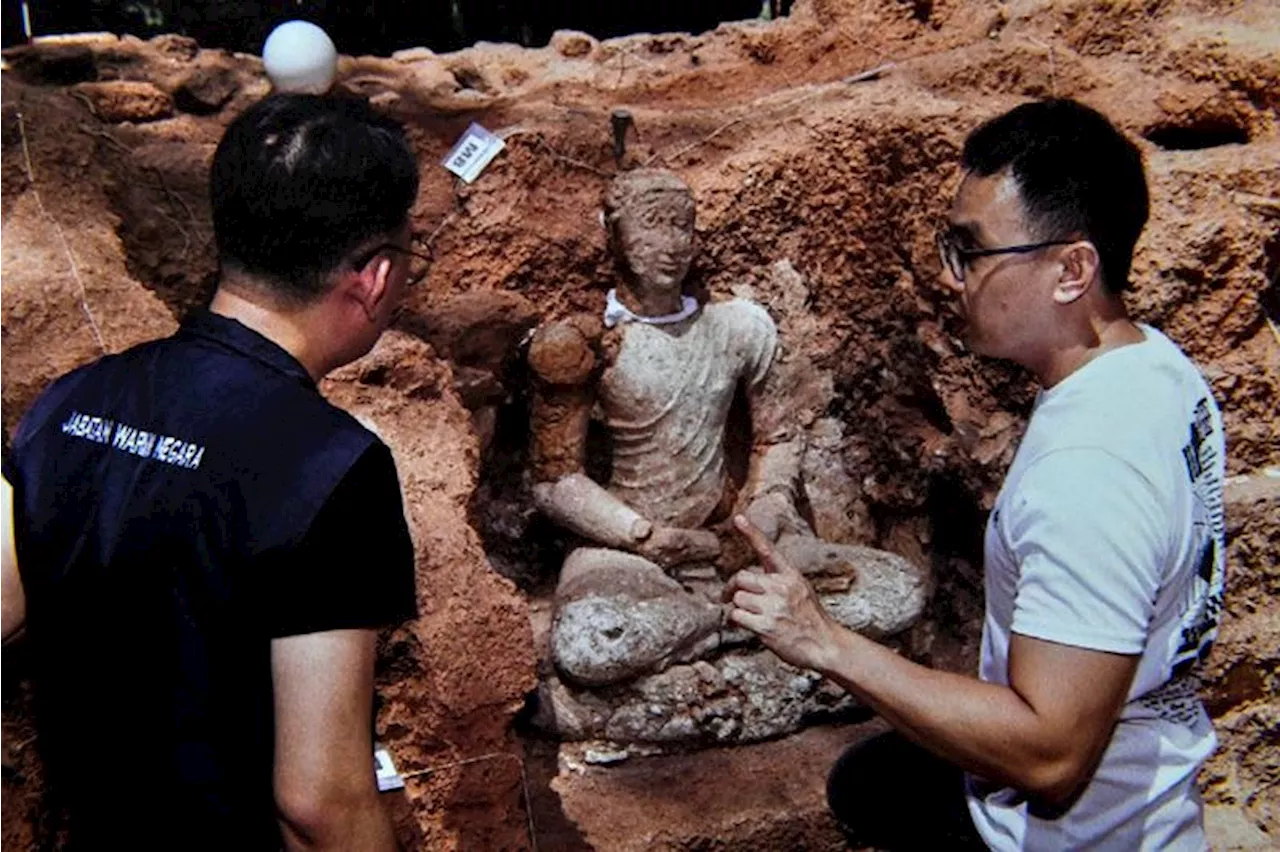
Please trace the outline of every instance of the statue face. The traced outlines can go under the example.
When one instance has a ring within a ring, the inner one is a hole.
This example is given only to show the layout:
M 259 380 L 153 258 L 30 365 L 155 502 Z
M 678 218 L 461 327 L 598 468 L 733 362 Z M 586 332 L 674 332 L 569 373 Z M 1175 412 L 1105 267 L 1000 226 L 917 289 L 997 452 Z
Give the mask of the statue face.
M 614 227 L 618 249 L 633 277 L 634 285 L 642 290 L 661 292 L 679 291 L 692 261 L 694 226 L 692 199 L 682 193 L 657 192 L 637 200 L 618 214 Z

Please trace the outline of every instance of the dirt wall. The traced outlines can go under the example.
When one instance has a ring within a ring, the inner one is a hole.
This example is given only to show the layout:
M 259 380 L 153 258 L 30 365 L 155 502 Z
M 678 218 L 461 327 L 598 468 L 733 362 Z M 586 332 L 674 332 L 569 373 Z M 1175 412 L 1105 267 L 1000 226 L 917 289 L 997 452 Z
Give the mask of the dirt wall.
M 931 564 L 937 586 L 925 621 L 908 637 L 907 652 L 941 667 L 971 670 L 977 651 L 981 525 L 1027 417 L 1033 389 L 1022 373 L 963 353 L 954 304 L 938 285 L 933 231 L 957 178 L 955 159 L 968 129 L 1027 97 L 1074 95 L 1106 112 L 1143 147 L 1152 186 L 1152 220 L 1139 245 L 1130 304 L 1138 317 L 1163 329 L 1203 365 L 1225 414 L 1229 473 L 1266 484 L 1279 461 L 1280 341 L 1275 330 L 1280 176 L 1280 25 L 1269 0 L 1072 0 L 986 4 L 970 0 L 813 2 L 779 22 L 725 25 L 703 36 L 653 35 L 604 41 L 561 32 L 542 50 L 490 44 L 439 56 L 424 50 L 341 60 L 339 84 L 404 121 L 423 164 L 423 186 L 413 210 L 415 238 L 438 258 L 410 295 L 396 336 L 325 384 L 327 394 L 373 422 L 395 451 L 418 549 L 422 618 L 384 642 L 379 727 L 415 775 L 399 811 L 402 830 L 424 848 L 523 848 L 529 843 L 516 719 L 536 669 L 528 616 L 553 578 L 560 545 L 533 515 L 522 478 L 528 385 L 517 355 L 525 331 L 542 320 L 599 308 L 614 273 L 598 216 L 604 184 L 619 167 L 650 163 L 677 169 L 697 195 L 699 252 L 691 283 L 715 298 L 751 294 L 774 310 L 788 347 L 812 362 L 796 408 L 809 433 L 805 494 L 822 536 L 892 549 Z M 269 89 L 257 61 L 166 36 L 147 42 L 112 38 L 7 51 L 3 79 L 3 420 L 6 436 L 41 386 L 75 364 L 163 333 L 210 294 L 216 280 L 205 180 L 213 148 L 226 121 Z M 1276 730 L 1276 500 L 1269 492 L 1231 502 L 1232 558 L 1227 617 L 1206 688 L 1224 745 L 1205 775 L 1206 795 L 1255 827 L 1280 835 Z M 5 695 L 5 844 L 38 835 L 38 769 L 26 744 L 20 666 L 10 666 Z M 503 136 L 506 148 L 473 185 L 457 182 L 436 164 L 472 120 Z M 622 107 L 635 119 L 621 163 L 615 160 L 609 115 Z

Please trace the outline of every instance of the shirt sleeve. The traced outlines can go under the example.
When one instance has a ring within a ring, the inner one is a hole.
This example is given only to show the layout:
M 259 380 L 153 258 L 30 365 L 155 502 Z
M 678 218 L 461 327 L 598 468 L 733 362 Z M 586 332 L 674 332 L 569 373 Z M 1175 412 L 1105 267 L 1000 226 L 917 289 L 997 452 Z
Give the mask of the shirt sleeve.
M 19 477 L 19 473 L 16 465 L 11 460 L 11 456 L 7 446 L 1 458 L 0 456 L 0 471 L 2 471 L 3 478 L 12 485 L 15 485 Z
M 344 476 L 316 516 L 303 540 L 269 568 L 267 626 L 273 638 L 339 629 L 378 628 L 416 617 L 414 550 L 405 519 L 399 483 L 390 450 L 378 441 L 363 453 Z
M 1006 517 L 1006 533 L 1019 570 L 1012 625 L 1014 633 L 1078 647 L 1122 654 L 1140 654 L 1145 647 L 1161 582 L 1169 523 L 1159 493 L 1131 464 L 1101 449 L 1060 450 L 1034 462 L 1021 479 Z

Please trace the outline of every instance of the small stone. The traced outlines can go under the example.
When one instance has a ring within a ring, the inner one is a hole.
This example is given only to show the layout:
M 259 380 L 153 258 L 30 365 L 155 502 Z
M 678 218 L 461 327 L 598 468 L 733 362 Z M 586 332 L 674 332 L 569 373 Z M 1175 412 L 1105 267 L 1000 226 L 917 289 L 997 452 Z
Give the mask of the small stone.
M 75 91 L 87 97 L 96 115 L 104 121 L 112 123 L 127 122 L 142 123 L 170 117 L 173 112 L 173 103 L 169 95 L 149 82 L 118 80 L 103 82 L 83 83 L 74 87 Z
M 628 759 L 631 755 L 627 749 L 609 750 L 591 748 L 586 748 L 583 756 L 584 762 L 590 765 L 612 765 L 620 763 Z
M 568 58 L 579 58 L 586 57 L 594 51 L 598 44 L 597 40 L 588 34 L 573 30 L 559 30 L 554 32 L 550 40 L 550 45 L 562 56 Z
M 212 114 L 220 110 L 239 89 L 239 84 L 233 72 L 225 67 L 199 67 L 186 77 L 175 92 L 174 101 L 177 107 L 182 111 L 198 115 Z
M 694 741 L 698 738 L 698 724 L 693 718 L 687 715 L 681 714 L 673 717 L 666 722 L 658 732 L 658 739 L 663 742 Z

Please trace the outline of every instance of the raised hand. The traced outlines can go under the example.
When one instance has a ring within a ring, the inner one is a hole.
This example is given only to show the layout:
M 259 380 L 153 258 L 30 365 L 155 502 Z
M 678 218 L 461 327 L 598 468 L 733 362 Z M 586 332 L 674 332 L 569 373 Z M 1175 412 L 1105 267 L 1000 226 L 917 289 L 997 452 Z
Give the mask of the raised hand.
M 761 571 L 743 570 L 731 578 L 724 591 L 724 600 L 731 605 L 728 620 L 759 635 L 766 646 L 787 662 L 806 668 L 823 670 L 835 646 L 834 637 L 841 628 L 826 612 L 813 589 L 800 572 L 778 553 L 763 532 L 741 515 L 734 517 L 734 524 L 760 558 Z

